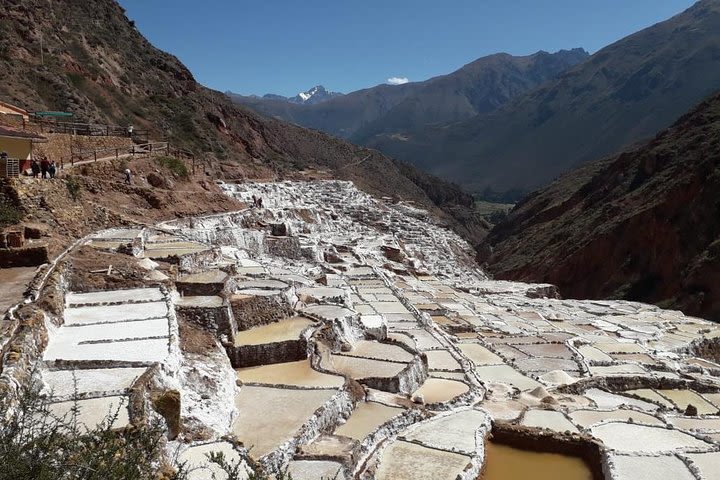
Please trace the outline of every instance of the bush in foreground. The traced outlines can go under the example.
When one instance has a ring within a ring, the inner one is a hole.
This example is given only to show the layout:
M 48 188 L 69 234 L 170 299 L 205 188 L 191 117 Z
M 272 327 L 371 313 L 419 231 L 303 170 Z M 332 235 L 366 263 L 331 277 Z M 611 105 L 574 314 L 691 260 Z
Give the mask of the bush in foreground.
M 0 480 L 30 479 L 43 480 L 61 480 L 68 479 L 99 480 L 111 479 L 123 480 L 156 479 L 160 469 L 158 461 L 161 455 L 163 428 L 157 423 L 143 428 L 111 429 L 120 409 L 112 412 L 94 429 L 87 429 L 79 421 L 79 409 L 77 402 L 67 415 L 59 416 L 53 412 L 47 400 L 41 396 L 37 388 L 23 388 L 18 403 L 10 403 L 7 395 L 0 395 L 0 459 Z
M 60 416 L 53 411 L 47 397 L 41 396 L 38 386 L 22 387 L 18 401 L 14 401 L 4 392 L 0 392 L 0 480 L 179 480 L 187 480 L 193 470 L 182 464 L 178 469 L 169 468 L 161 462 L 165 431 L 161 422 L 156 422 L 144 427 L 112 428 L 122 407 L 108 413 L 101 423 L 94 428 L 88 430 L 79 420 L 80 409 L 77 402 L 66 415 Z M 269 474 L 246 472 L 243 461 L 253 464 L 247 457 L 238 462 L 229 462 L 220 452 L 208 455 L 209 462 L 216 464 L 223 473 L 212 477 L 216 480 L 293 480 L 284 470 Z

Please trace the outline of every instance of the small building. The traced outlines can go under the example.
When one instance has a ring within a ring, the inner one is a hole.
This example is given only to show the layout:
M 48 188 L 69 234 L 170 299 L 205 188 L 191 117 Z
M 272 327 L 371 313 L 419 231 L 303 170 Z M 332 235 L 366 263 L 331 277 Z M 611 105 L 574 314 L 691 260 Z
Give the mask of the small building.
M 13 116 L 21 118 L 25 122 L 29 121 L 29 112 L 19 107 L 0 101 L 0 114 Z
M 47 142 L 47 138 L 31 132 L 17 130 L 4 126 L 0 126 L 0 152 L 5 152 L 10 159 L 17 159 L 20 172 L 27 170 L 33 157 L 33 144 Z M 0 174 L 5 176 L 4 170 Z

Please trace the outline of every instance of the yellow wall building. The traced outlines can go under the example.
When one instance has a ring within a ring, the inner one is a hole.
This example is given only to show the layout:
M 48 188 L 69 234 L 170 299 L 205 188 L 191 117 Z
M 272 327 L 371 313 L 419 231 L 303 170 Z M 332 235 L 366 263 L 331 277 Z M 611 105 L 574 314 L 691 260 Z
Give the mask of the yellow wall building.
M 0 152 L 5 152 L 9 158 L 16 158 L 21 160 L 21 170 L 27 169 L 32 158 L 33 144 L 35 143 L 48 141 L 45 137 L 29 132 L 15 130 L 6 127 L 0 126 Z

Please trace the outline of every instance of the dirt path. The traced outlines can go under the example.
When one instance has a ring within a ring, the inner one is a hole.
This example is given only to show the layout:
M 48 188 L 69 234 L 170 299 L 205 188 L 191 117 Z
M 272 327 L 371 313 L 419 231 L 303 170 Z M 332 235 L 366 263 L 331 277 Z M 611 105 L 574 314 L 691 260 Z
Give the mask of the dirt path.
M 12 306 L 22 301 L 25 290 L 37 271 L 37 267 L 20 267 L 12 268 L 0 269 L 0 314 L 3 314 Z

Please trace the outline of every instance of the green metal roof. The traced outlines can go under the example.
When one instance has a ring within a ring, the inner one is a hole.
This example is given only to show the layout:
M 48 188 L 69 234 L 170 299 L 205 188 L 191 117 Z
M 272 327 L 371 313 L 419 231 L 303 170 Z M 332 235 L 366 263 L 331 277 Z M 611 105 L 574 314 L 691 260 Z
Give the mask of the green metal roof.
M 74 113 L 66 112 L 53 111 L 50 111 L 46 112 L 33 112 L 32 115 L 44 117 L 72 117 Z

